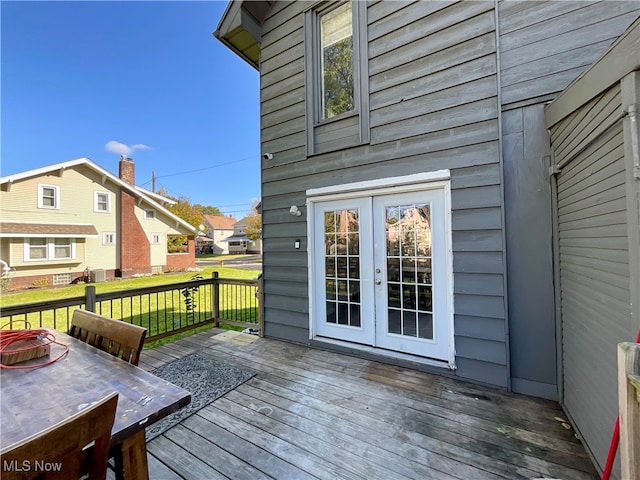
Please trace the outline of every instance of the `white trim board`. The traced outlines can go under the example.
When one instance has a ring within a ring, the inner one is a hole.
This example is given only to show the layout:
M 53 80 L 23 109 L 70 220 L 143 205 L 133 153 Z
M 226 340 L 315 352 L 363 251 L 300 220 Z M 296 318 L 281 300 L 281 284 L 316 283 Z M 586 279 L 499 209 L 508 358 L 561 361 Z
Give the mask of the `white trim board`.
M 365 193 L 377 194 L 388 193 L 384 191 L 393 188 L 403 186 L 402 191 L 407 192 L 414 190 L 422 190 L 426 188 L 440 188 L 443 186 L 442 182 L 450 180 L 450 170 L 444 169 L 437 171 L 394 177 L 335 185 L 311 189 L 306 190 L 307 201 L 312 201 L 320 198 L 327 200 L 325 197 L 337 195 L 341 198 L 349 198 L 349 196 L 359 196 Z

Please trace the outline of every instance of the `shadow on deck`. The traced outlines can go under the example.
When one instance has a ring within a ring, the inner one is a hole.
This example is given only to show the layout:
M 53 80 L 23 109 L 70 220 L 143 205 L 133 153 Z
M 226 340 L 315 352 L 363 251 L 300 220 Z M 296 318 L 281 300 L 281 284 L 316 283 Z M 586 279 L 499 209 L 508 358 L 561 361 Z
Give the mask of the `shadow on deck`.
M 148 443 L 150 479 L 157 480 L 194 479 L 374 479 L 454 479 L 471 480 L 548 478 L 574 480 L 598 478 L 584 449 L 564 420 L 564 414 L 557 403 L 509 393 L 451 379 L 270 339 L 257 339 L 252 343 L 237 342 L 227 336 L 215 337 L 224 330 L 215 329 L 142 352 L 140 367 L 150 370 L 193 352 L 204 352 L 224 362 L 250 368 L 257 372 L 256 376 Z

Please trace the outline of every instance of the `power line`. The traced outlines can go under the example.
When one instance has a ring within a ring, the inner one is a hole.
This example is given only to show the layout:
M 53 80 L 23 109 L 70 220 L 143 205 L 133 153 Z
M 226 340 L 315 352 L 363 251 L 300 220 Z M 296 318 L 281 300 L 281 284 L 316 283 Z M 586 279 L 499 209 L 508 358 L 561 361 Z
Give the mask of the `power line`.
M 141 184 L 140 186 L 146 185 L 150 183 L 155 179 L 170 177 L 200 172 L 202 171 L 242 162 L 254 159 L 257 157 L 254 154 L 253 156 L 247 157 L 240 159 L 222 163 L 210 166 L 192 170 L 162 175 L 158 175 L 148 181 Z

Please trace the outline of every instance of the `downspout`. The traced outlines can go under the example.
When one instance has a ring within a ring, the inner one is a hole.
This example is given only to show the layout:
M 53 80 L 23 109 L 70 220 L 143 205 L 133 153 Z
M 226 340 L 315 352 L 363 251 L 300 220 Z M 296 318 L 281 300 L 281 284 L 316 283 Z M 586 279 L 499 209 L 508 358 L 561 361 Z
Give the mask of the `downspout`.
M 549 166 L 552 217 L 552 251 L 553 273 L 554 302 L 555 318 L 556 344 L 556 378 L 558 397 L 558 401 L 562 406 L 563 402 L 564 384 L 563 378 L 562 317 L 560 271 L 559 221 L 557 213 L 558 209 L 557 184 L 557 176 L 561 171 L 552 155 L 545 158 Z

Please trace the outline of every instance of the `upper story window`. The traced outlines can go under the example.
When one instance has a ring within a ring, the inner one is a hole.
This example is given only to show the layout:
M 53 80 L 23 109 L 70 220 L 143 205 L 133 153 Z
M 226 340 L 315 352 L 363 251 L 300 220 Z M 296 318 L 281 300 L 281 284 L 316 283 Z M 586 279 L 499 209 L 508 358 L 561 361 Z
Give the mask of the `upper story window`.
M 103 192 L 96 191 L 94 194 L 94 212 L 103 212 L 108 213 L 111 211 L 111 207 L 110 194 L 107 192 Z
M 152 233 L 151 236 L 151 244 L 161 244 L 162 242 L 162 234 L 158 233 Z
M 156 211 L 152 209 L 145 209 L 144 214 L 144 218 L 147 219 L 155 219 L 156 217 Z
M 24 260 L 29 261 L 56 260 L 72 259 L 75 258 L 75 241 L 70 238 L 37 238 L 26 238 L 24 244 Z
M 351 3 L 347 2 L 337 8 L 319 16 L 320 30 L 321 67 L 320 71 L 321 77 L 321 120 L 327 119 L 355 109 L 353 74 L 354 70 L 353 57 L 353 32 L 352 9 Z
M 366 2 L 355 1 L 351 2 L 325 2 L 308 10 L 305 15 L 305 68 L 307 119 L 307 154 L 310 155 L 348 148 L 369 142 L 369 113 Z
M 38 186 L 38 208 L 59 209 L 59 187 L 50 185 L 40 184 Z

